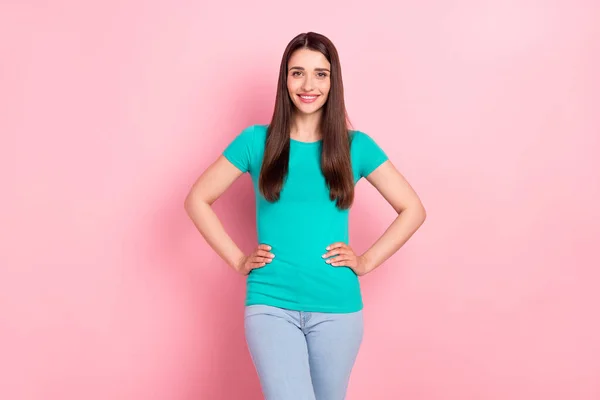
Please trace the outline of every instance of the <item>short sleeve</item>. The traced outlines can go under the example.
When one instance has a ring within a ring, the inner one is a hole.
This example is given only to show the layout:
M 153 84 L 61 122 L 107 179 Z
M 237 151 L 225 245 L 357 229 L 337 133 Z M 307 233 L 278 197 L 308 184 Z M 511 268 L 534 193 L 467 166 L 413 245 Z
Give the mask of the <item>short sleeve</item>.
M 223 152 L 223 156 L 227 159 L 242 172 L 247 172 L 250 170 L 252 158 L 253 141 L 254 133 L 254 126 L 249 126 L 240 132 L 228 145 Z
M 370 136 L 363 132 L 357 131 L 357 142 L 359 154 L 358 160 L 359 162 L 359 168 L 358 170 L 360 177 L 366 177 L 378 167 L 386 161 L 388 160 L 388 157 L 382 148 Z

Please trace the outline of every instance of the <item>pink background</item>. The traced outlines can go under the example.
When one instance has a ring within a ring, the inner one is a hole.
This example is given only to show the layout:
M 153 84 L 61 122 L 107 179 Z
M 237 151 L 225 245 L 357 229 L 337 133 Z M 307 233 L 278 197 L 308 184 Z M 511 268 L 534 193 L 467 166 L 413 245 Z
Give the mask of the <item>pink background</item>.
M 195 178 L 245 125 L 270 121 L 280 58 L 287 42 L 298 33 L 313 30 L 331 37 L 341 54 L 348 110 L 355 127 L 372 135 L 418 191 L 428 211 L 428 221 L 400 252 L 362 281 L 365 302 L 366 334 L 350 385 L 348 399 L 497 400 L 591 400 L 600 398 L 600 209 L 600 2 L 570 0 L 329 2 L 113 1 L 4 1 L 0 7 L 0 120 L 2 173 L 0 311 L 0 398 L 8 400 L 124 400 L 261 399 L 259 385 L 243 337 L 244 278 L 235 274 L 206 245 L 185 214 L 182 201 Z M 247 251 L 255 245 L 254 201 L 249 178 L 245 175 L 214 206 L 232 237 Z M 361 181 L 351 219 L 353 248 L 365 250 L 394 218 L 394 212 L 366 181 Z

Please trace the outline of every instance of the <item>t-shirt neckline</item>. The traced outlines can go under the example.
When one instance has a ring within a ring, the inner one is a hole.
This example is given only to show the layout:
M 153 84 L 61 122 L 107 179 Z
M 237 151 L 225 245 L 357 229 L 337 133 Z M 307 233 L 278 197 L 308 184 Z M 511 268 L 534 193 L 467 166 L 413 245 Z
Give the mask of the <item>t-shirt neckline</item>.
M 290 137 L 290 142 L 295 143 L 302 145 L 316 145 L 321 143 L 322 141 L 322 139 L 315 141 L 310 142 L 302 141 L 291 138 Z

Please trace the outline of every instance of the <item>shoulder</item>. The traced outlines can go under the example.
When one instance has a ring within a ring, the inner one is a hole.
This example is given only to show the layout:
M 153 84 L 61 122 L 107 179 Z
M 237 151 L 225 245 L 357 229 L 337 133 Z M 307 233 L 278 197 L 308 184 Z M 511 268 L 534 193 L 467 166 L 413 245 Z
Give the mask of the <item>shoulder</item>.
M 387 159 L 386 153 L 380 146 L 373 137 L 363 131 L 356 130 L 350 131 L 351 143 L 351 154 L 358 158 L 361 163 L 376 163 Z
M 358 150 L 365 147 L 370 145 L 375 142 L 373 138 L 369 135 L 363 131 L 357 130 L 349 130 L 350 144 L 351 142 L 351 148 Z
M 371 136 L 362 131 L 355 130 L 357 131 L 350 131 L 351 143 L 351 156 L 354 162 L 356 162 L 356 170 L 360 177 L 366 177 L 380 165 L 388 159 L 388 158 L 385 152 L 375 141 Z
M 249 143 L 262 142 L 266 139 L 267 129 L 268 125 L 260 124 L 254 124 L 246 127 L 240 132 L 239 136 L 243 137 L 244 141 Z
M 263 143 L 266 138 L 268 128 L 268 124 L 254 124 L 256 125 L 252 125 L 252 130 L 253 128 L 255 139 Z
M 267 126 L 269 125 L 253 124 L 254 125 L 249 125 L 242 129 L 237 135 L 236 141 L 241 142 L 248 144 L 252 144 L 258 141 L 262 138 L 266 138 Z
M 359 130 L 349 130 L 349 136 L 351 141 L 358 140 L 363 136 L 367 134 Z

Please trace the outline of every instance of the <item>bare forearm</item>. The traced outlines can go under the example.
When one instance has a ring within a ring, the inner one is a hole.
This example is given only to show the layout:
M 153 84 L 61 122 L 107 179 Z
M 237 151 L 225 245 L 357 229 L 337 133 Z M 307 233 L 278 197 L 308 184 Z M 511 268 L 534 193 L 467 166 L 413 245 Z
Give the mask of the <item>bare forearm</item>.
M 368 272 L 372 271 L 390 257 L 404 245 L 423 223 L 425 219 L 425 210 L 421 207 L 408 208 L 399 213 L 396 218 L 383 234 L 362 256 L 366 260 Z
M 185 204 L 186 211 L 196 227 L 201 234 L 214 251 L 229 265 L 237 271 L 240 260 L 244 257 L 243 253 L 227 233 L 211 206 L 207 203 L 202 201 L 194 201 L 193 198 L 187 198 Z

